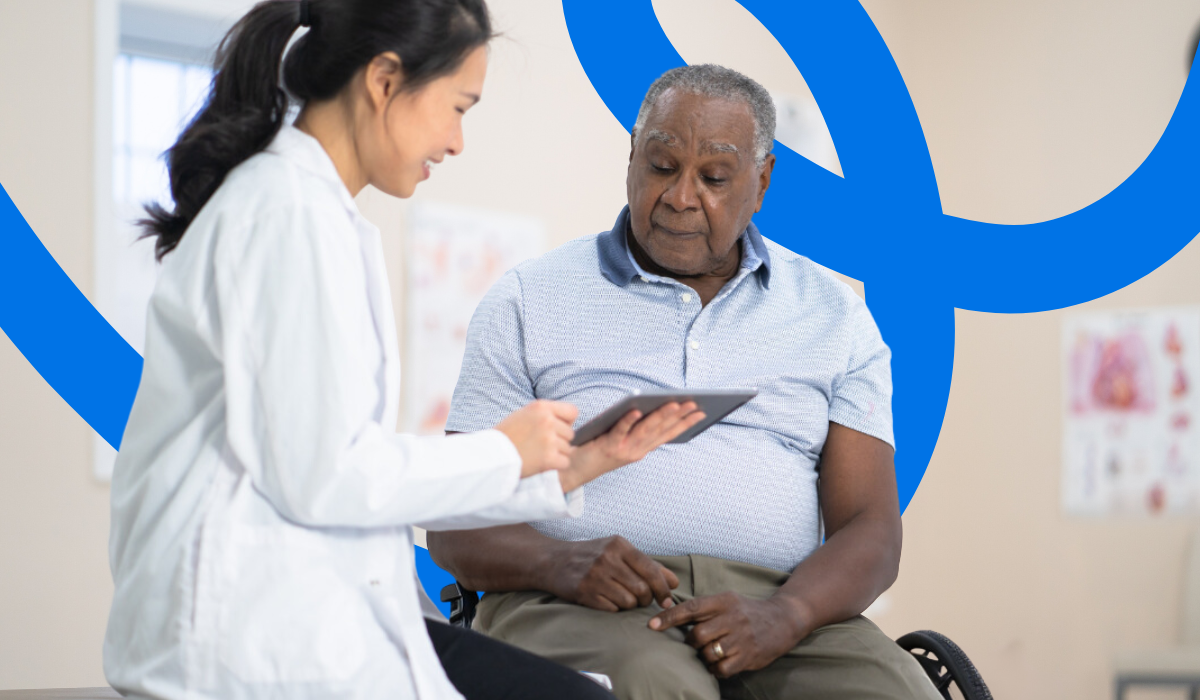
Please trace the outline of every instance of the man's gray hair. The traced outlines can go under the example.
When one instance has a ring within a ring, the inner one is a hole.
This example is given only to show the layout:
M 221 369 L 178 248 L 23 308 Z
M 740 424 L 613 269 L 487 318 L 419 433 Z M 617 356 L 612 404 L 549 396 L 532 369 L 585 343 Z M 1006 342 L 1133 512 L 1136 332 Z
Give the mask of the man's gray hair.
M 683 92 L 746 103 L 750 107 L 755 121 L 755 164 L 761 166 L 774 145 L 776 124 L 776 108 L 770 94 L 762 85 L 737 71 L 713 64 L 700 64 L 671 69 L 658 78 L 649 88 L 640 108 L 633 131 L 634 140 L 639 140 L 647 115 L 664 92 L 672 88 Z

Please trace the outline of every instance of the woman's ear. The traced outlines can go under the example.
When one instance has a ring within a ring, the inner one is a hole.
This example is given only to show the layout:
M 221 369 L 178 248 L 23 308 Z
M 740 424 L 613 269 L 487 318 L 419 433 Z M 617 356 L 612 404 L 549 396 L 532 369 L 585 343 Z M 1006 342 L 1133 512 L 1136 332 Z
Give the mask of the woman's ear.
M 372 59 L 366 68 L 365 73 L 366 89 L 371 102 L 377 110 L 382 110 L 401 88 L 404 78 L 401 58 L 394 52 L 389 51 L 380 54 Z

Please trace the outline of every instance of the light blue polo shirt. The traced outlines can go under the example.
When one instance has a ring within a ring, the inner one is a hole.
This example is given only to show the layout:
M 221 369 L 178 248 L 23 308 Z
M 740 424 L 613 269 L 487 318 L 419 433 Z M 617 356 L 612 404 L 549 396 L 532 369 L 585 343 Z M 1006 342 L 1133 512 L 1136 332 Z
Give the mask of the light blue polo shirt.
M 549 537 L 574 541 L 620 535 L 650 555 L 702 554 L 790 571 L 820 544 L 816 482 L 821 453 L 831 421 L 892 443 L 890 354 L 864 302 L 825 268 L 762 237 L 752 223 L 743 234 L 741 269 L 705 308 L 692 289 L 675 280 L 648 274 L 637 265 L 627 247 L 628 209 L 624 209 L 610 232 L 579 238 L 511 270 L 490 290 L 471 320 L 462 370 L 454 395 L 446 429 L 467 432 L 492 427 L 510 413 L 537 398 L 571 402 L 581 410 L 576 428 L 630 392 L 687 388 L 759 388 L 759 396 L 688 443 L 662 447 L 638 463 L 603 476 L 587 486 L 584 513 L 579 517 L 532 524 Z

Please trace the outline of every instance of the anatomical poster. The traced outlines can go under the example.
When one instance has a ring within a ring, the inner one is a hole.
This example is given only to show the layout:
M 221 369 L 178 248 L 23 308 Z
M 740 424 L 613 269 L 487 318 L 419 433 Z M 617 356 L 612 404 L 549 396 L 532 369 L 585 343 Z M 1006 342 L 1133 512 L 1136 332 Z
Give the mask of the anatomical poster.
M 519 263 L 545 251 L 545 226 L 537 219 L 489 211 L 429 203 L 416 203 L 411 207 L 407 239 L 404 387 L 405 396 L 403 422 L 405 431 L 426 434 L 440 434 L 444 428 L 465 349 L 467 328 L 472 314 L 490 287 L 507 271 Z
M 1150 516 L 1200 513 L 1200 385 L 1200 307 L 1184 307 L 1067 315 L 1063 330 L 1064 416 L 1063 469 L 1063 506 L 1067 513 L 1077 515 L 1121 515 Z

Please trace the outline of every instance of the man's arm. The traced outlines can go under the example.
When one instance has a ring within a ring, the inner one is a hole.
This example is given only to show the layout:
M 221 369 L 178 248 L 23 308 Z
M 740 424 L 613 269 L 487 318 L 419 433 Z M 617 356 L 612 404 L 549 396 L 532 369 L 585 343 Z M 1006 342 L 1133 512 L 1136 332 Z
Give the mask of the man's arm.
M 427 532 L 427 545 L 433 561 L 440 567 L 453 575 L 460 584 L 471 590 L 496 592 L 530 590 L 546 590 L 545 570 L 555 558 L 554 549 L 558 542 L 538 532 L 526 523 L 484 529 L 437 532 Z
M 674 574 L 618 536 L 579 542 L 563 542 L 543 535 L 526 523 L 478 530 L 427 533 L 427 542 L 432 559 L 468 589 L 494 592 L 536 590 L 549 592 L 565 600 L 601 610 L 610 611 L 645 606 L 656 600 L 665 607 L 671 605 L 670 591 L 680 583 Z
M 797 567 L 777 595 L 790 604 L 804 637 L 820 626 L 844 620 L 859 614 L 894 582 L 898 573 L 902 542 L 902 528 L 894 469 L 894 449 L 882 440 L 832 423 L 821 461 L 820 493 L 824 520 L 828 534 L 825 543 Z
M 898 571 L 902 536 L 892 447 L 881 440 L 832 422 L 821 458 L 821 503 L 828 536 L 825 543 L 801 563 L 771 600 L 761 601 L 730 593 L 693 599 L 651 619 L 651 628 L 662 629 L 695 622 L 686 641 L 699 650 L 713 673 L 721 678 L 765 667 L 820 627 L 858 615 L 894 582 Z M 720 655 L 713 648 L 714 642 L 720 642 Z

